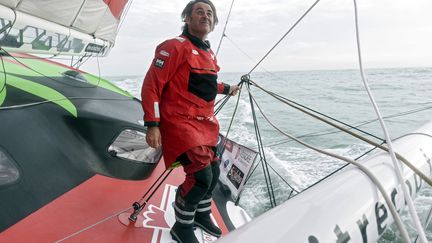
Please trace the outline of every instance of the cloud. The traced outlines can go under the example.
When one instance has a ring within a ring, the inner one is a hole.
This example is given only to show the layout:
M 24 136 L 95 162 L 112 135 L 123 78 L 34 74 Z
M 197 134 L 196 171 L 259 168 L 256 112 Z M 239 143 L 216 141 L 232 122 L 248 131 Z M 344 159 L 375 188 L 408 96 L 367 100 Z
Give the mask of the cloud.
M 432 17 L 429 13 L 432 8 L 432 0 L 363 0 L 357 2 L 358 6 L 361 43 L 366 67 L 413 66 L 431 66 L 432 40 Z M 310 13 L 275 49 L 263 64 L 270 70 L 356 68 L 356 48 L 353 1 L 335 0 L 333 1 L 320 1 Z M 241 2 L 235 0 L 226 33 L 230 39 L 224 39 L 218 59 L 223 71 L 230 72 L 238 71 L 242 72 L 250 70 L 294 23 L 315 1 L 311 0 L 251 0 Z M 109 56 L 100 60 L 103 75 L 144 75 L 153 57 L 154 50 L 158 43 L 180 34 L 181 22 L 180 13 L 189 0 L 172 0 L 168 1 L 148 0 L 146 1 L 134 1 L 116 40 L 116 45 Z M 216 51 L 232 0 L 219 0 L 214 2 L 217 8 L 220 21 L 214 32 L 209 35 L 214 51 Z M 97 73 L 95 61 L 86 65 L 87 70 Z

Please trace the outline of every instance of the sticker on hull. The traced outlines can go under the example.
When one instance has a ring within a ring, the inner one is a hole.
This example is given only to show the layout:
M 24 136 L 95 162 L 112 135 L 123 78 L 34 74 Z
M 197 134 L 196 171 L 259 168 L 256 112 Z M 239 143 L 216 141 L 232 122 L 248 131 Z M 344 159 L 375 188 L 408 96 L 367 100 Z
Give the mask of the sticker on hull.
M 172 185 L 166 184 L 164 190 L 161 200 L 159 205 L 149 204 L 146 208 L 142 213 L 142 226 L 146 229 L 151 229 L 153 232 L 152 236 L 151 243 L 175 243 L 170 234 L 170 228 L 175 224 L 174 204 L 177 187 Z M 195 232 L 194 232 L 197 238 L 200 243 L 210 243 L 215 242 L 217 238 L 211 235 L 196 227 Z M 214 223 L 218 225 L 213 216 L 212 218 Z

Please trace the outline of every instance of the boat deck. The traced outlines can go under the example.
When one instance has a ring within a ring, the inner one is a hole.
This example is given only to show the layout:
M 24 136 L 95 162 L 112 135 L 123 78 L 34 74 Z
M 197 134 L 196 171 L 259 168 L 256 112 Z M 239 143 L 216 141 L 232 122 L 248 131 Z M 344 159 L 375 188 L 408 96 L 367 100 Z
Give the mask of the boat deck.
M 142 181 L 128 181 L 115 179 L 97 175 L 78 186 L 14 225 L 0 234 L 0 242 L 125 242 L 139 242 L 143 243 L 150 242 L 174 242 L 169 235 L 169 228 L 175 222 L 172 204 L 175 194 L 176 186 L 182 182 L 184 174 L 181 168 L 175 170 L 154 195 L 150 201 L 142 211 L 135 225 L 126 226 L 119 221 L 118 215 L 125 211 L 132 212 L 131 205 L 135 201 L 139 200 L 163 171 L 163 163 L 159 162 L 159 164 L 149 179 Z M 225 235 L 228 231 L 220 215 L 217 211 L 216 206 L 212 205 L 213 216 Z M 200 229 L 196 229 L 197 238 L 204 242 L 212 242 L 215 238 L 203 233 Z

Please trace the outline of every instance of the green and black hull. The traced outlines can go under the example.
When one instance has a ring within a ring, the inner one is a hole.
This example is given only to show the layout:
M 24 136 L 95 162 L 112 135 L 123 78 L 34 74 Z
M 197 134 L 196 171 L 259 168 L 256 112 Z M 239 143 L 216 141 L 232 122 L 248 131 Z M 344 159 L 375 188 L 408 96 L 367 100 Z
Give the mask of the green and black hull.
M 3 53 L 0 80 L 0 151 L 2 160 L 0 174 L 7 179 L 0 180 L 0 232 L 4 230 L 61 195 L 97 174 L 121 179 L 138 180 L 147 178 L 155 167 L 155 163 L 138 162 L 116 156 L 109 148 L 122 131 L 128 130 L 145 132 L 142 123 L 143 115 L 139 100 L 104 79 L 49 61 L 26 55 L 18 55 L 10 56 Z

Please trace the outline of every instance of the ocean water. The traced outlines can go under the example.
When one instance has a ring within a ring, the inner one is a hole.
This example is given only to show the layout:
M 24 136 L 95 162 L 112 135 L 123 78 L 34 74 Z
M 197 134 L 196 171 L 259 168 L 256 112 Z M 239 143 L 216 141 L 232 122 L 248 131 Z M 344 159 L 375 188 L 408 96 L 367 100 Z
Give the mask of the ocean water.
M 251 74 L 250 79 L 262 87 L 309 108 L 346 123 L 352 125 L 377 137 L 385 138 L 364 87 L 358 70 L 326 70 L 318 71 L 257 72 Z M 397 69 L 374 69 L 366 70 L 366 76 L 375 99 L 385 120 L 391 137 L 395 138 L 414 130 L 432 119 L 432 68 L 399 68 Z M 286 182 L 296 190 L 301 191 L 340 167 L 345 163 L 312 151 L 288 139 L 269 125 L 257 111 L 257 118 L 268 163 L 283 179 L 270 170 L 277 203 L 278 205 L 288 199 L 290 189 Z M 271 122 L 285 132 L 295 136 L 312 145 L 354 159 L 369 150 L 371 146 L 308 116 L 280 102 L 255 87 L 251 86 L 252 95 Z M 252 113 L 246 87 L 243 87 L 234 120 L 229 132 L 229 138 L 258 151 Z M 239 202 L 252 217 L 258 216 L 270 208 L 270 204 L 261 166 L 259 166 L 252 175 L 242 194 Z M 415 205 L 421 219 L 425 218 L 432 203 L 432 187 L 424 186 L 415 200 Z M 130 77 L 107 77 L 139 98 L 143 76 L 132 76 Z M 226 135 L 238 97 L 232 97 L 217 115 L 221 128 L 221 133 Z M 394 227 L 389 227 L 379 243 L 402 242 L 398 237 L 398 230 Z M 218 80 L 233 84 L 240 81 L 242 73 L 221 73 Z M 409 215 L 405 212 L 402 217 L 409 230 L 413 228 Z M 428 237 L 432 242 L 432 224 L 425 230 Z M 379 140 L 369 137 L 373 140 L 379 142 Z

